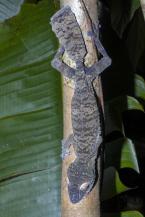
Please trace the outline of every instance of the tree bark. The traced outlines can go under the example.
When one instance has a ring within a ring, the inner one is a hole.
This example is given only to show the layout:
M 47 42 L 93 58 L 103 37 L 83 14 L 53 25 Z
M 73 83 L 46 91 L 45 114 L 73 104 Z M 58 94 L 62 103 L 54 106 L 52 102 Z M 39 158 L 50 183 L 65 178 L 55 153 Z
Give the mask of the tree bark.
M 75 154 L 72 145 L 70 151 L 70 155 L 62 163 L 62 174 L 61 197 L 61 216 L 64 217 L 100 217 L 100 181 L 97 181 L 96 185 L 93 189 L 88 195 L 88 196 L 76 204 L 72 204 L 69 199 L 67 188 L 67 170 L 70 164 L 75 158 Z M 84 38 L 86 46 L 88 52 L 85 59 L 85 64 L 91 66 L 96 60 L 97 56 L 96 49 L 92 40 L 87 36 L 86 32 L 91 29 L 90 23 L 87 22 L 86 16 L 80 4 L 79 0 L 61 0 L 61 6 L 69 5 L 74 13 L 82 31 Z M 63 82 L 63 99 L 64 133 L 64 138 L 68 138 L 68 135 L 72 133 L 71 114 L 71 100 L 74 92 L 72 82 L 67 80 L 64 77 Z M 97 7 L 96 0 L 83 0 L 88 10 L 90 15 L 93 22 L 96 22 L 97 18 Z M 103 101 L 101 85 L 100 79 L 96 79 L 95 84 L 96 90 L 102 105 L 103 105 Z M 98 168 L 99 178 L 100 176 L 100 160 L 99 158 Z

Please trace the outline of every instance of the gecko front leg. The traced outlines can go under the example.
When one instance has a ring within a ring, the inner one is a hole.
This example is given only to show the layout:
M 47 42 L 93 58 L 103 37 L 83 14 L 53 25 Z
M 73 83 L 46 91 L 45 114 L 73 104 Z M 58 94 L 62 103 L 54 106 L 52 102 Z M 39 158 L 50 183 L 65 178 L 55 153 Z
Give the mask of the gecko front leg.
M 70 134 L 68 138 L 67 139 L 63 139 L 62 142 L 62 152 L 61 156 L 63 160 L 70 154 L 69 148 L 70 150 L 70 146 L 74 144 L 73 135 L 74 134 Z
M 65 76 L 69 78 L 73 79 L 75 75 L 75 70 L 67 65 L 67 64 L 64 63 L 62 59 L 63 57 L 63 55 L 65 51 L 64 47 L 63 46 L 59 48 L 55 56 L 54 57 L 54 58 L 51 63 L 52 67 L 56 69 L 60 72 Z

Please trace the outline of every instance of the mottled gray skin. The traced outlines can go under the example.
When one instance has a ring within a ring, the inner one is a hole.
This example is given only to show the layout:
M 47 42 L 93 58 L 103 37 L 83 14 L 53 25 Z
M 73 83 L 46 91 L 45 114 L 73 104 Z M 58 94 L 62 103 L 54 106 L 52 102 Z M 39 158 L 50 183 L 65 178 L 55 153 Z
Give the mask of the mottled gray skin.
M 76 62 L 77 60 L 82 61 L 83 61 L 84 56 L 86 53 L 86 48 L 84 45 L 84 41 L 82 35 L 82 33 L 78 24 L 76 21 L 75 15 L 74 15 L 69 6 L 66 6 L 53 15 L 53 16 L 51 19 L 52 30 L 54 31 L 56 35 L 59 39 L 60 44 L 63 45 L 64 48 L 70 58 Z M 77 54 L 76 52 L 77 50 Z
M 99 53 L 101 53 L 102 57 L 99 61 L 95 63 L 92 67 L 88 68 L 84 65 L 83 60 L 86 53 L 86 49 L 84 41 L 81 32 L 79 36 L 78 32 L 80 32 L 79 26 L 70 8 L 66 7 L 59 11 L 59 13 L 55 14 L 51 21 L 52 21 L 53 31 L 55 32 L 59 39 L 61 46 L 57 53 L 52 62 L 52 66 L 62 73 L 64 75 L 75 80 L 75 88 L 71 106 L 71 111 L 73 134 L 65 141 L 63 141 L 62 152 L 62 157 L 65 158 L 69 153 L 69 149 L 70 145 L 73 145 L 75 151 L 76 157 L 75 161 L 72 163 L 70 165 L 67 172 L 68 178 L 68 191 L 70 199 L 72 203 L 77 203 L 90 192 L 94 185 L 94 184 L 98 177 L 95 167 L 98 155 L 98 150 L 101 144 L 103 139 L 102 132 L 102 115 L 97 97 L 93 85 L 93 80 L 103 71 L 111 64 L 111 60 L 108 56 L 105 50 L 99 40 L 99 35 L 98 26 L 92 25 L 92 32 L 88 33 L 93 39 Z M 62 61 L 62 56 L 66 50 L 76 63 L 76 69 L 71 68 Z M 70 40 L 67 34 L 71 35 L 71 31 L 73 32 L 73 28 L 69 27 L 69 33 L 66 31 L 68 23 L 66 20 L 70 15 L 72 26 L 75 26 L 77 30 L 77 34 L 73 33 L 73 36 L 71 39 L 71 48 L 74 42 L 75 50 L 71 50 L 69 46 Z M 80 46 L 77 44 L 75 39 L 79 37 Z M 59 25 L 59 30 L 65 34 L 58 34 L 58 27 Z M 68 39 L 69 43 L 66 43 Z

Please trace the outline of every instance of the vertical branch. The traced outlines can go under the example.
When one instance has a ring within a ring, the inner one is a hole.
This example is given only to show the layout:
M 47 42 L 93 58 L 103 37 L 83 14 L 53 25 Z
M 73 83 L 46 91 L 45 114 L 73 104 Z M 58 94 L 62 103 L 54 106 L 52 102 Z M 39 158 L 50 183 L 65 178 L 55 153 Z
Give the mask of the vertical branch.
M 61 197 L 62 217 L 100 217 L 100 195 L 99 182 L 98 180 L 96 185 L 93 189 L 88 195 L 88 196 L 76 204 L 72 204 L 69 199 L 67 188 L 67 170 L 70 164 L 75 158 L 73 147 L 71 147 L 70 154 L 71 152 L 70 156 L 65 159 L 62 164 L 62 176 Z M 91 29 L 90 23 L 86 18 L 85 12 L 82 9 L 81 5 L 79 0 L 61 0 L 61 6 L 68 5 L 69 5 L 74 13 L 82 31 L 84 38 L 87 50 L 87 54 L 85 58 L 85 64 L 89 66 L 93 65 L 97 58 L 96 47 L 95 49 L 94 43 L 90 37 L 88 37 L 86 33 Z M 73 87 L 70 85 L 68 85 L 68 80 L 67 82 L 64 78 L 63 83 L 63 100 L 64 122 L 64 138 L 68 138 L 66 137 L 72 132 L 71 115 L 71 101 L 73 94 Z M 96 0 L 84 0 L 85 6 L 86 6 L 88 10 L 92 20 L 95 22 L 97 19 L 97 7 Z M 95 84 L 96 90 L 97 92 L 102 105 L 103 105 L 102 91 L 101 86 L 100 79 L 96 79 Z M 100 176 L 100 163 L 98 163 L 98 168 L 99 178 Z

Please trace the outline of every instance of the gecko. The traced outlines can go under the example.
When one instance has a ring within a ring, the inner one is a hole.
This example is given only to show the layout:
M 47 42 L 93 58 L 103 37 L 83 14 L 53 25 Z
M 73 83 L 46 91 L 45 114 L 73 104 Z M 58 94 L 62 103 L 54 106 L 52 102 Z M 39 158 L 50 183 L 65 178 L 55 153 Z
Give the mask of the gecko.
M 99 149 L 103 141 L 102 117 L 103 115 L 100 110 L 99 101 L 92 82 L 111 64 L 111 59 L 102 45 L 99 39 L 99 29 L 98 25 L 92 24 L 92 31 L 87 33 L 92 37 L 97 50 L 101 54 L 102 58 L 94 63 L 94 65 L 90 67 L 86 67 L 84 63 L 84 58 L 87 53 L 86 47 L 80 27 L 73 12 L 69 6 L 65 6 L 56 13 L 51 19 L 52 29 L 58 38 L 59 39 L 60 47 L 51 63 L 54 68 L 61 72 L 64 76 L 74 80 L 75 86 L 71 104 L 71 115 L 73 132 L 67 139 L 62 142 L 62 158 L 64 159 L 69 153 L 70 146 L 73 145 L 76 157 L 74 161 L 69 166 L 67 172 L 68 192 L 70 200 L 73 204 L 80 202 L 92 190 L 94 185 L 98 178 L 98 175 L 96 169 L 96 164 L 99 153 Z M 63 55 L 65 51 L 76 64 L 75 68 L 68 66 L 63 60 Z

